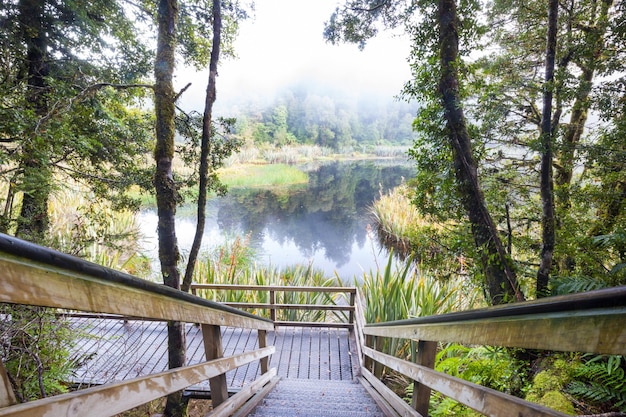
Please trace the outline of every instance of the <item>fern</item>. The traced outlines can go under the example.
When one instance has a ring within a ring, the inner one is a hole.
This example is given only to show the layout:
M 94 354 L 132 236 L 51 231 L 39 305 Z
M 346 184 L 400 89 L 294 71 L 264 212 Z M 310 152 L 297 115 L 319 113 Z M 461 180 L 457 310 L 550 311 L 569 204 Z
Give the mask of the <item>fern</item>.
M 596 405 L 607 404 L 611 404 L 617 410 L 624 412 L 626 411 L 626 373 L 622 365 L 623 361 L 623 357 L 619 356 L 611 356 L 609 357 L 597 356 L 580 366 L 576 373 L 576 380 L 570 383 L 567 388 L 567 392 L 576 397 L 584 399 Z

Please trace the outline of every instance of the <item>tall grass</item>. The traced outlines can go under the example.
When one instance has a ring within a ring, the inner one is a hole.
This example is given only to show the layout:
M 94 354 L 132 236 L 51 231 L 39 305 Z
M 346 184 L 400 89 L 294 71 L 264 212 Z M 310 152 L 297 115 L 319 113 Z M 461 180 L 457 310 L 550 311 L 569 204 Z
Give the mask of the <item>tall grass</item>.
M 377 323 L 445 313 L 458 310 L 472 304 L 474 300 L 473 292 L 462 286 L 460 281 L 443 281 L 426 274 L 421 274 L 412 257 L 403 263 L 394 260 L 392 251 L 383 270 L 379 269 L 363 274 L 362 289 L 366 304 L 365 313 L 367 323 Z M 414 353 L 409 341 L 401 339 L 385 339 L 377 345 L 377 349 L 389 354 L 400 357 L 406 357 Z
M 471 264 L 465 253 L 463 246 L 463 239 L 459 239 L 461 233 L 453 222 L 441 223 L 428 216 L 422 215 L 416 207 L 412 205 L 407 184 L 403 184 L 385 194 L 381 190 L 379 199 L 371 206 L 371 213 L 377 226 L 379 240 L 382 245 L 393 248 L 401 257 L 405 258 L 411 254 L 415 254 L 422 267 L 439 278 L 447 278 L 454 276 L 467 274 Z
M 114 211 L 109 203 L 91 199 L 88 194 L 78 188 L 67 188 L 54 194 L 49 204 L 50 224 L 49 236 L 51 245 L 59 250 L 114 269 L 123 270 L 131 274 L 139 276 L 149 276 L 149 261 L 137 253 L 139 234 L 139 228 L 136 222 L 135 212 L 127 211 Z
M 312 264 L 304 265 L 296 265 L 281 269 L 270 266 L 259 266 L 253 262 L 253 253 L 249 245 L 249 237 L 237 237 L 221 246 L 212 253 L 199 260 L 194 275 L 194 283 L 221 284 L 257 285 L 268 286 L 312 286 L 325 287 L 342 285 L 336 278 L 326 278 L 323 272 L 314 268 Z M 198 295 L 217 302 L 269 303 L 269 291 L 221 290 L 199 290 Z M 279 304 L 331 304 L 346 303 L 345 296 L 341 294 L 336 294 L 301 292 L 276 292 L 275 302 Z M 307 311 L 286 309 L 277 311 L 276 319 L 283 321 L 311 321 L 344 320 L 345 316 L 340 313 L 311 310 Z M 265 317 L 269 317 L 269 309 L 249 309 L 251 313 Z

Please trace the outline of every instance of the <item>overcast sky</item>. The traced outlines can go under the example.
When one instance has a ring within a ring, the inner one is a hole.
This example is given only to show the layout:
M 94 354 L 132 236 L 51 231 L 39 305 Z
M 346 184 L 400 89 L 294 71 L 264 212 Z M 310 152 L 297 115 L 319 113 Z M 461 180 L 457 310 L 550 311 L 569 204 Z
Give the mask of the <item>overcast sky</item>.
M 235 47 L 238 58 L 222 60 L 218 69 L 219 76 L 217 80 L 218 103 L 258 96 L 271 96 L 282 87 L 289 86 L 301 81 L 313 81 L 354 91 L 366 91 L 381 92 L 391 97 L 399 93 L 403 85 L 409 78 L 409 68 L 406 59 L 409 53 L 408 40 L 383 33 L 369 42 L 363 51 L 359 51 L 356 45 L 333 45 L 326 43 L 323 37 L 324 23 L 338 4 L 338 0 L 256 0 L 255 17 L 242 23 Z M 193 87 L 183 96 L 184 107 L 202 111 L 207 79 L 205 74 L 189 74 L 186 70 L 179 75 L 178 84 L 182 86 L 188 81 L 193 81 Z

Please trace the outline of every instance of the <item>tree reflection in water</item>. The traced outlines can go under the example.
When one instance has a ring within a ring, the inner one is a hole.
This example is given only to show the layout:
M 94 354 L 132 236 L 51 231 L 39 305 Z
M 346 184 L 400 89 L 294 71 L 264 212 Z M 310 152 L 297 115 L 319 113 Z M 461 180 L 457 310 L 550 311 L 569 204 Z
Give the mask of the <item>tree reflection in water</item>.
M 254 189 L 231 189 L 225 197 L 212 200 L 209 209 L 205 240 L 209 246 L 219 245 L 226 237 L 250 234 L 251 244 L 255 249 L 259 263 L 281 267 L 298 263 L 313 263 L 314 267 L 322 269 L 331 277 L 335 271 L 347 282 L 352 282 L 353 277 L 374 268 L 378 259 L 385 263 L 389 253 L 380 247 L 377 239 L 369 240 L 367 234 L 367 226 L 371 221 L 368 209 L 379 194 L 400 184 L 404 178 L 410 178 L 414 171 L 410 164 L 399 161 L 352 161 L 329 163 L 307 168 L 309 183 L 296 188 Z M 186 230 L 187 223 L 194 224 L 195 219 L 192 213 L 187 217 L 179 213 L 180 230 Z M 180 240 L 182 250 L 190 246 L 183 231 Z

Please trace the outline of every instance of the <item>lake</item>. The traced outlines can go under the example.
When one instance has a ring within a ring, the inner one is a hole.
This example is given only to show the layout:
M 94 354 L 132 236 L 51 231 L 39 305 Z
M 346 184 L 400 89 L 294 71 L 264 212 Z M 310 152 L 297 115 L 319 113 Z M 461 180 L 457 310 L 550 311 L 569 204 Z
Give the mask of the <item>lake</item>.
M 281 187 L 273 189 L 231 189 L 225 197 L 209 199 L 207 210 L 207 220 L 201 253 L 207 253 L 236 236 L 248 235 L 258 263 L 278 267 L 312 263 L 315 268 L 323 270 L 327 276 L 334 276 L 336 271 L 344 282 L 351 283 L 355 276 L 361 277 L 364 271 L 376 270 L 376 264 L 385 265 L 389 252 L 378 244 L 375 227 L 370 228 L 372 220 L 369 210 L 373 202 L 383 193 L 414 175 L 414 169 L 410 163 L 397 160 L 363 160 L 315 164 L 299 167 L 309 175 L 309 183 L 298 187 Z M 142 251 L 152 258 L 156 267 L 157 241 L 157 219 L 156 210 L 143 210 L 138 217 L 143 237 Z M 195 208 L 183 207 L 177 212 L 177 234 L 182 254 L 188 253 L 195 233 Z

